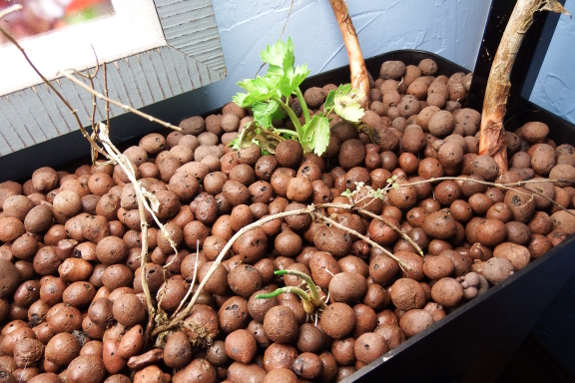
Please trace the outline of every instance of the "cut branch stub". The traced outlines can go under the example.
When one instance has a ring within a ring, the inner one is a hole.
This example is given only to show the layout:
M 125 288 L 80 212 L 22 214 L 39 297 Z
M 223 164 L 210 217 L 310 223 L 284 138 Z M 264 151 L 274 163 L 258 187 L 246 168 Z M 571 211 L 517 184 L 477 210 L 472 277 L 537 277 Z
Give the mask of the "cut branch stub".
M 480 131 L 479 154 L 492 156 L 497 163 L 501 172 L 507 171 L 507 142 L 503 125 L 503 121 L 506 111 L 507 100 L 511 84 L 509 78 L 516 57 L 526 31 L 531 26 L 535 12 L 547 10 L 568 14 L 557 0 L 518 0 L 508 22 L 502 37 L 491 68 L 487 84 L 483 106 Z
M 370 89 L 369 78 L 357 36 L 356 32 L 349 14 L 347 5 L 345 0 L 329 0 L 341 33 L 348 55 L 351 76 L 350 77 L 352 89 L 356 89 L 361 93 L 362 97 L 359 102 L 361 107 L 365 110 L 369 110 L 369 99 Z

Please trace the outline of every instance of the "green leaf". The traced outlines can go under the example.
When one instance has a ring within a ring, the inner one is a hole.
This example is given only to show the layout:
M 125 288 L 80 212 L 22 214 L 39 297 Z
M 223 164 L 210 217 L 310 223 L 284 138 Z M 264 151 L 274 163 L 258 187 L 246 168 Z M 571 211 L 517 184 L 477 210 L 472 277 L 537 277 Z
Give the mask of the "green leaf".
M 237 93 L 232 100 L 241 107 L 251 107 L 254 118 L 254 126 L 244 130 L 238 139 L 233 141 L 232 145 L 237 148 L 242 148 L 255 143 L 268 152 L 273 154 L 278 143 L 285 139 L 290 139 L 296 136 L 307 153 L 313 150 L 317 154 L 321 155 L 326 150 L 329 140 L 329 120 L 322 116 L 314 117 L 311 121 L 305 112 L 306 127 L 302 127 L 295 114 L 283 100 L 288 100 L 292 94 L 296 94 L 299 98 L 303 98 L 299 87 L 310 72 L 306 64 L 294 67 L 294 46 L 290 38 L 286 42 L 279 41 L 260 52 L 261 59 L 270 66 L 265 76 L 252 79 L 246 79 L 237 83 L 241 87 L 248 93 Z M 295 132 L 286 133 L 275 129 L 272 124 L 274 120 L 285 118 L 286 113 L 295 125 Z M 307 109 L 303 102 L 302 108 L 306 113 Z
M 351 122 L 356 123 L 360 122 L 365 113 L 363 109 L 357 104 L 353 104 L 355 105 L 350 105 L 346 107 L 343 107 L 336 105 L 334 110 L 340 117 L 347 121 Z
M 247 79 L 236 83 L 243 88 L 249 93 L 245 94 L 239 93 L 234 97 L 234 101 L 241 107 L 248 107 L 258 102 L 262 102 L 268 100 L 277 94 L 277 84 L 280 78 L 268 77 L 258 77 L 255 79 Z
M 232 97 L 233 102 L 237 105 L 241 107 L 244 103 L 245 98 L 247 97 L 247 94 L 243 93 L 237 93 L 236 95 Z
M 336 95 L 337 97 L 346 96 L 350 93 L 351 89 L 351 84 L 347 83 L 349 84 L 343 84 L 339 86 L 336 90 Z
M 334 90 L 330 90 L 328 93 L 328 94 L 324 103 L 324 110 L 329 110 L 334 108 L 334 101 L 336 92 Z
M 283 76 L 285 77 L 280 78 L 279 82 L 278 83 L 278 92 L 281 96 L 279 97 L 284 97 L 288 98 L 294 90 L 291 86 L 290 81 L 287 77 Z
M 275 66 L 270 66 L 265 76 L 272 77 L 283 77 L 285 72 L 283 68 Z
M 326 117 L 322 116 L 314 115 L 308 124 L 307 124 L 302 127 L 303 133 L 303 137 L 299 138 L 304 148 L 313 149 L 314 153 L 320 156 L 325 152 L 329 143 L 330 132 L 329 121 Z
M 228 143 L 228 144 L 232 149 L 236 150 L 239 150 L 240 148 L 240 137 L 239 135 Z
M 252 110 L 254 118 L 262 127 L 267 128 L 272 127 L 272 122 L 278 115 L 278 111 L 280 112 L 278 116 L 282 116 L 279 106 L 278 102 L 271 100 L 268 102 L 257 102 L 252 105 Z
M 259 76 L 254 79 L 246 79 L 238 82 L 237 84 L 249 93 L 262 94 L 268 93 L 270 91 L 269 82 L 265 79 Z
M 351 197 L 355 194 L 349 190 L 351 189 L 346 189 L 345 191 L 340 194 L 342 195 L 340 196 Z
M 278 82 L 277 86 L 282 96 L 287 98 L 294 92 L 305 79 L 310 72 L 307 68 L 307 65 L 302 65 L 295 68 L 290 68 L 286 70 L 285 75 L 280 78 Z
M 294 51 L 294 47 L 290 37 L 286 43 L 279 41 L 274 44 L 270 46 L 266 46 L 266 49 L 260 52 L 260 56 L 263 61 L 271 66 L 281 67 L 284 71 L 293 66 L 295 60 Z
M 308 75 L 309 75 L 310 71 L 307 66 L 307 64 L 302 64 L 304 65 L 299 65 L 294 69 L 293 74 L 294 75 L 290 74 L 287 76 L 291 76 L 291 81 L 294 86 L 294 88 L 299 86 L 305 79 Z
M 358 102 L 361 97 L 360 93 L 355 89 L 351 89 L 351 84 L 345 84 L 339 86 L 334 95 L 334 111 L 342 118 L 350 122 L 359 123 L 365 112 Z
M 382 189 L 378 189 L 376 190 L 370 189 L 370 194 L 375 198 L 383 200 L 384 198 L 384 194 L 385 194 L 383 190 Z

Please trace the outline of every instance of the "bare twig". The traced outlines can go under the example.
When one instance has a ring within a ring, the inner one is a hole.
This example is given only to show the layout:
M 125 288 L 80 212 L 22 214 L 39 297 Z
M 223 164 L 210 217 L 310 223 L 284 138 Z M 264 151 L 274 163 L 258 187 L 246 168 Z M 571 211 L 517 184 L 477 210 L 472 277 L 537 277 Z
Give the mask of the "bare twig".
M 96 66 L 92 74 L 88 71 L 88 74 L 84 74 L 78 71 L 74 70 L 76 74 L 85 78 L 89 81 L 92 89 L 95 89 L 94 79 L 99 71 L 100 66 L 99 62 L 98 57 L 92 44 L 92 48 L 95 58 L 96 62 Z M 91 122 L 92 130 L 95 131 L 95 123 L 96 125 L 95 117 L 97 105 L 97 99 L 95 95 L 92 95 L 92 100 L 93 106 L 91 116 Z
M 190 285 L 188 290 L 186 294 L 175 311 L 171 316 L 171 318 L 174 318 L 180 311 L 185 304 L 191 294 L 193 290 L 194 285 L 196 282 L 198 270 L 199 247 L 199 240 L 197 240 L 196 243 L 196 258 L 194 264 L 194 271 Z
M 366 215 L 374 219 L 382 221 L 385 224 L 401 235 L 404 239 L 410 243 L 419 254 L 423 257 L 424 253 L 417 243 L 410 237 L 387 219 L 381 216 L 374 214 L 367 210 L 363 209 L 357 209 L 359 213 Z
M 539 178 L 513 182 L 507 183 L 498 183 L 489 181 L 481 180 L 470 178 L 465 178 L 461 176 L 456 177 L 454 176 L 443 176 L 441 177 L 433 177 L 428 179 L 415 181 L 399 184 L 399 187 L 413 186 L 425 183 L 431 183 L 449 180 L 455 181 L 470 182 L 478 183 L 483 185 L 506 189 L 518 187 L 522 187 L 528 184 L 537 183 L 545 183 L 550 182 L 554 183 L 563 181 L 564 180 L 553 179 L 549 179 Z
M 131 163 L 112 143 L 109 137 L 109 127 L 100 122 L 97 132 L 98 137 L 111 157 L 118 163 L 134 186 L 139 210 L 142 241 L 141 258 L 141 282 L 146 301 L 149 316 L 146 331 L 147 339 L 151 333 L 156 311 L 160 310 L 154 306 L 146 278 L 146 268 L 148 257 L 148 223 L 146 219 L 146 211 L 148 211 L 161 231 L 162 235 L 169 243 L 175 253 L 175 258 L 178 255 L 177 246 L 170 237 L 165 227 L 158 219 L 156 213 L 159 205 L 158 201 L 154 195 L 146 190 L 143 186 L 136 178 L 134 170 Z M 167 280 L 165 272 L 164 273 L 164 283 Z M 165 266 L 162 270 L 165 271 Z
M 104 93 L 105 97 L 108 98 L 107 74 L 107 64 L 104 60 L 103 65 L 103 73 Z M 105 102 L 106 118 L 106 125 L 109 126 L 110 115 L 110 111 L 109 102 Z
M 136 195 L 140 217 L 140 223 L 142 240 L 141 259 L 140 269 L 141 273 L 141 282 L 146 301 L 148 313 L 148 324 L 146 328 L 146 335 L 150 334 L 156 310 L 153 303 L 146 277 L 146 267 L 148 256 L 148 225 L 145 212 L 147 210 L 151 211 L 145 196 L 143 186 L 137 181 L 134 170 L 130 162 L 112 143 L 109 137 L 109 127 L 100 122 L 98 130 L 98 137 L 111 158 L 113 158 L 123 170 L 134 187 Z
M 414 186 L 425 183 L 431 183 L 439 181 L 450 180 L 456 181 L 478 183 L 483 185 L 495 187 L 506 190 L 512 190 L 522 195 L 533 197 L 534 194 L 546 200 L 556 206 L 564 210 L 569 214 L 575 216 L 575 213 L 571 212 L 567 209 L 566 209 L 554 200 L 545 195 L 539 191 L 526 187 L 530 184 L 545 183 L 557 183 L 565 180 L 539 178 L 509 183 L 497 183 L 469 178 L 445 176 L 446 177 L 441 177 L 431 178 L 427 180 L 422 180 L 399 184 L 400 187 Z M 518 188 L 523 188 L 529 192 L 524 192 Z
M 321 220 L 349 233 L 357 236 L 369 244 L 383 252 L 398 263 L 402 269 L 412 270 L 410 266 L 406 264 L 392 253 L 368 237 L 331 219 L 327 217 L 323 216 L 318 216 L 320 220 Z
M 288 23 L 289 19 L 291 15 L 292 9 L 293 11 L 294 0 L 291 0 L 290 5 L 289 11 L 283 26 L 282 30 L 278 39 L 281 39 L 284 33 Z
M 65 98 L 53 85 L 37 68 L 32 62 L 23 48 L 4 28 L 0 27 L 0 31 L 11 43 L 15 45 L 22 54 L 30 66 L 38 75 L 43 81 L 57 96 L 65 105 L 73 115 L 82 134 L 89 142 L 93 149 L 105 157 L 109 158 L 105 151 L 100 147 L 88 133 L 81 122 L 77 112 Z M 11 12 L 21 9 L 21 5 L 16 5 L 6 9 L 0 14 L 0 18 Z
M 150 115 L 140 111 L 128 105 L 107 97 L 99 92 L 96 91 L 74 77 L 68 73 L 64 71 L 57 72 L 96 97 L 101 99 L 107 102 L 115 105 L 127 111 L 137 115 L 149 121 L 157 123 L 167 128 L 172 129 L 177 131 L 181 131 L 181 128 L 173 125 L 169 123 L 156 118 Z
M 265 217 L 264 217 L 257 221 L 245 226 L 233 235 L 231 239 L 226 244 L 214 261 L 208 272 L 198 287 L 193 297 L 184 310 L 183 310 L 166 325 L 157 327 L 152 333 L 152 336 L 154 336 L 171 329 L 178 325 L 183 319 L 187 317 L 193 307 L 204 287 L 217 268 L 221 263 L 226 254 L 230 251 L 233 245 L 237 239 L 247 232 L 255 228 L 261 227 L 265 223 L 290 216 L 306 214 L 310 214 L 315 211 L 316 207 L 312 205 L 305 208 L 279 213 Z

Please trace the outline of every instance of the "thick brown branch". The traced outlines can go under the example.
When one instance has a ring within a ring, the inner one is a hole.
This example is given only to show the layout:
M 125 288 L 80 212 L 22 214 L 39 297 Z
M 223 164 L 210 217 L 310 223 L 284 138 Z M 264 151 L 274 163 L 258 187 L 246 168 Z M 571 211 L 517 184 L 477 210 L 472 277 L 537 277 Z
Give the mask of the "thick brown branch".
M 329 0 L 342 35 L 343 40 L 348 54 L 351 75 L 350 77 L 352 89 L 357 89 L 362 95 L 360 102 L 361 107 L 366 111 L 369 107 L 369 97 L 370 91 L 369 78 L 357 36 L 356 32 L 349 14 L 347 5 L 344 0 Z
M 507 171 L 507 158 L 506 154 L 507 142 L 503 126 L 503 121 L 506 111 L 506 107 L 510 86 L 510 74 L 525 33 L 532 24 L 535 12 L 546 10 L 567 13 L 556 0 L 518 0 L 508 22 L 502 37 L 491 68 L 485 93 L 480 131 L 479 154 L 493 156 L 502 172 Z

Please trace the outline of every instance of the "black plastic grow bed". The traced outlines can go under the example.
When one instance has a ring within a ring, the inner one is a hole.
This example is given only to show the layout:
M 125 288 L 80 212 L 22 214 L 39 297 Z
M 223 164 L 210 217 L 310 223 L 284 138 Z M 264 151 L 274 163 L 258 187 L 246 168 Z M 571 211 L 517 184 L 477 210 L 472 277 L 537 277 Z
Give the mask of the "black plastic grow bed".
M 575 271 L 575 238 L 572 236 L 567 240 L 487 292 L 464 305 L 440 321 L 343 381 L 365 383 L 397 380 L 432 382 L 492 382 L 496 380 L 511 357 L 528 334 L 541 314 Z M 528 101 L 529 95 L 537 76 L 557 22 L 560 15 L 540 13 L 527 33 L 517 57 L 518 64 L 511 74 L 512 91 L 508 103 L 505 127 L 511 131 L 530 121 L 541 121 L 551 127 L 549 136 L 558 143 L 575 144 L 575 126 Z M 465 105 L 481 111 L 485 86 L 493 57 L 515 1 L 493 1 L 476 63 L 473 83 Z M 389 60 L 400 60 L 415 65 L 423 58 L 431 57 L 437 62 L 440 74 L 450 75 L 456 72 L 469 72 L 457 65 L 433 54 L 416 51 L 398 51 L 375 57 L 366 61 L 369 72 L 376 75 L 382 62 Z M 331 72 L 312 81 L 335 81 L 336 76 L 350 75 L 345 69 Z
M 343 382 L 378 382 L 401 378 L 405 381 L 444 382 L 488 382 L 496 380 L 511 356 L 521 343 L 545 308 L 575 271 L 575 238 L 570 238 L 486 293 L 466 304 L 423 332 L 410 339 L 378 360 L 349 377 Z M 520 100 L 516 105 L 522 109 L 506 125 L 518 127 L 529 121 L 542 121 L 553 127 L 551 137 L 561 143 L 575 144 L 575 126 L 524 100 Z M 469 71 L 436 55 L 419 51 L 396 51 L 365 60 L 369 72 L 376 74 L 384 61 L 399 60 L 407 64 L 417 65 L 423 58 L 432 58 L 438 65 L 438 73 L 449 76 L 454 73 Z M 349 67 L 343 67 L 309 79 L 304 84 L 304 88 L 348 81 L 349 77 Z
M 469 302 L 423 332 L 408 340 L 378 360 L 343 381 L 348 383 L 353 382 L 370 383 L 396 380 L 408 382 L 488 382 L 495 381 L 511 356 L 521 343 L 545 308 L 575 271 L 575 239 L 571 237 L 544 255 L 487 292 Z M 520 97 L 517 91 L 511 101 L 508 115 L 514 116 L 505 124 L 508 129 L 513 130 L 528 121 L 542 121 L 552 126 L 551 137 L 557 142 L 575 144 L 575 126 L 555 116 Z M 420 51 L 395 51 L 366 60 L 367 69 L 373 74 L 378 74 L 381 63 L 388 60 L 397 60 L 416 65 L 424 58 L 432 58 L 437 62 L 440 74 L 450 75 L 456 72 L 469 72 L 463 68 L 436 55 Z M 493 41 L 498 42 L 502 31 L 501 22 L 512 9 L 514 1 L 494 1 L 485 34 L 483 45 L 494 45 Z M 469 106 L 480 109 L 482 101 L 482 93 L 490 64 L 489 57 L 479 55 L 477 63 L 474 83 L 468 98 Z M 146 111 L 171 121 L 180 118 L 174 111 L 184 109 L 185 95 L 147 107 Z M 520 54 L 522 62 L 532 63 L 536 46 L 546 43 L 541 36 L 544 20 L 548 16 L 542 16 L 529 32 L 531 39 L 522 50 Z M 302 88 L 349 81 L 349 67 L 344 67 L 311 78 L 305 81 Z M 0 159 L 0 165 L 14 166 L 25 157 L 33 158 L 40 148 L 36 148 Z M 126 130 L 143 124 L 138 117 L 125 115 L 111 121 Z M 51 148 L 79 143 L 77 134 L 48 144 Z M 513 74 L 525 80 L 527 69 Z M 21 177 L 27 175 L 20 172 Z

